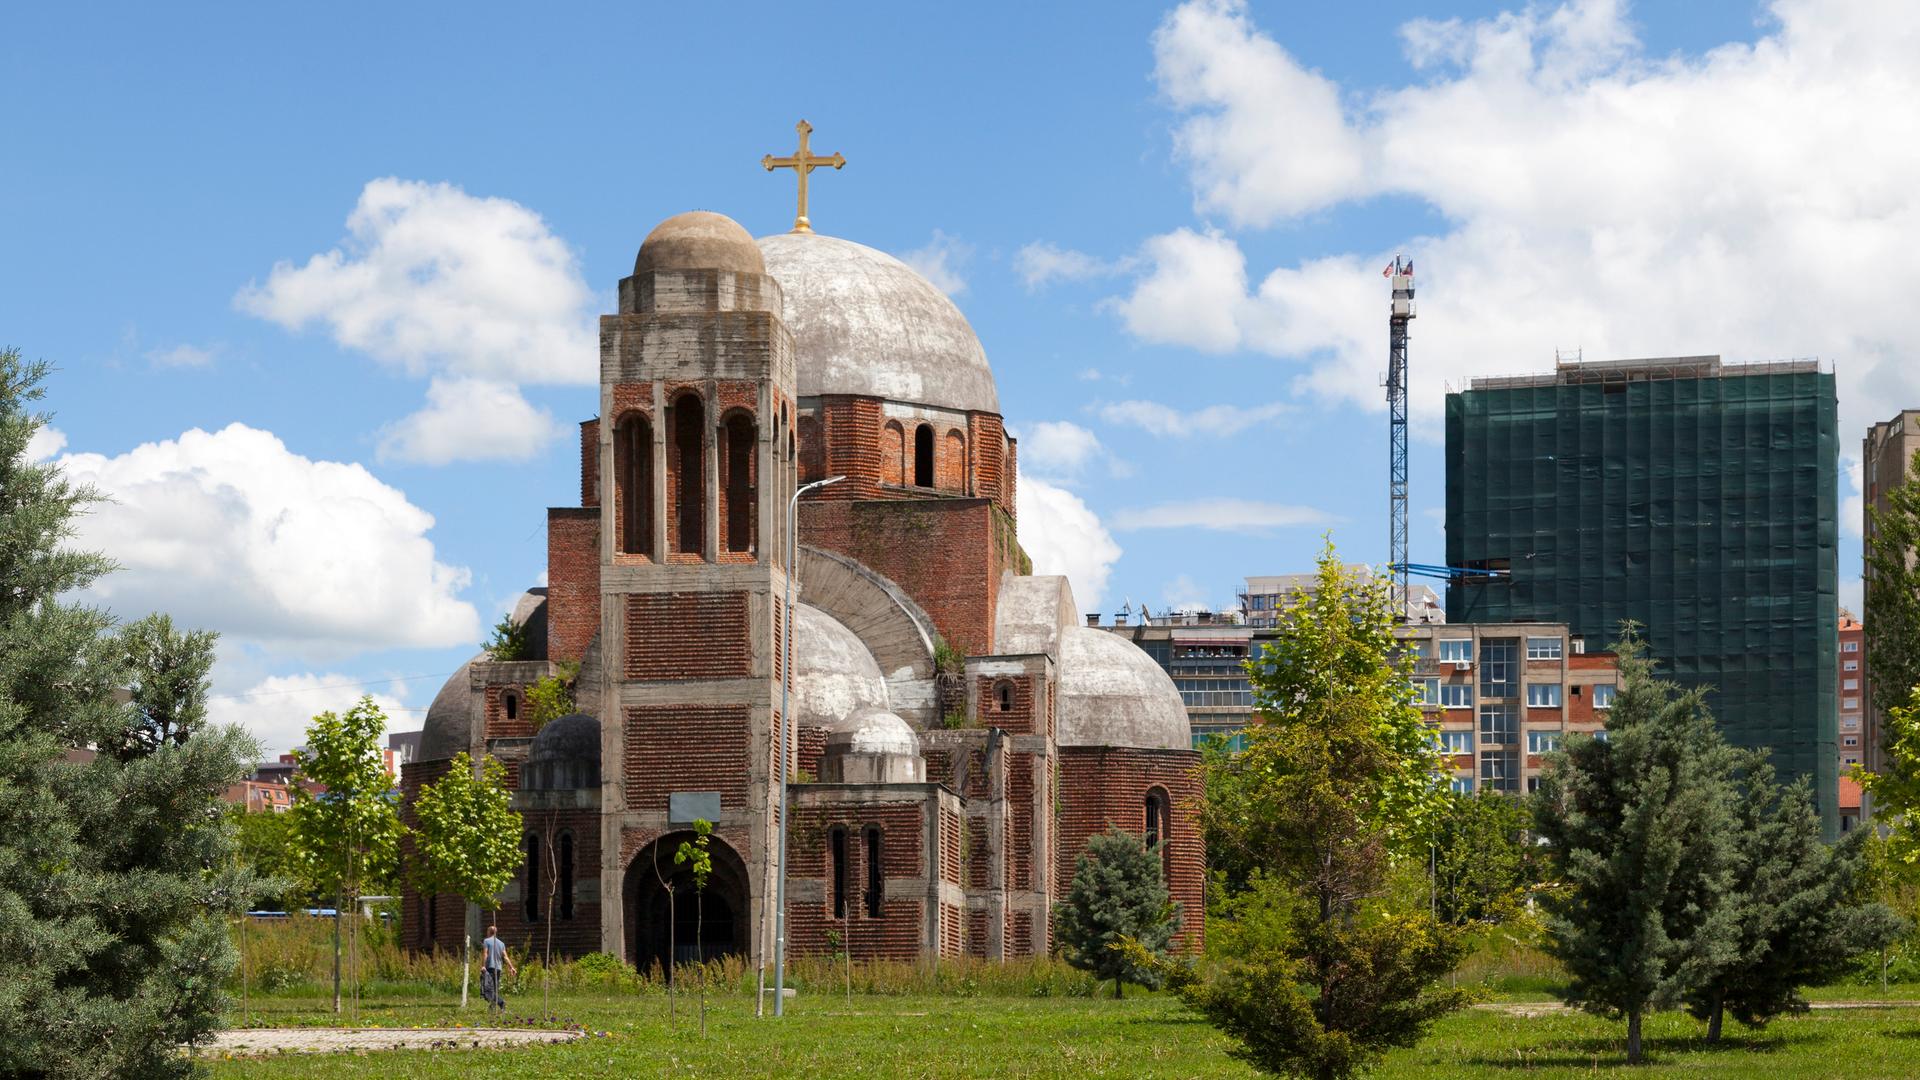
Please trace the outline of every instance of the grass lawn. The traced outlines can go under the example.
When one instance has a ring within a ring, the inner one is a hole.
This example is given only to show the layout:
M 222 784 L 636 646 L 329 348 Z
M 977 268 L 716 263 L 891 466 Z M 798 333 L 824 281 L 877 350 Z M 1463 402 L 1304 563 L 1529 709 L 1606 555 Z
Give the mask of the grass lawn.
M 709 1001 L 708 1035 L 702 1040 L 683 997 L 679 1028 L 668 1027 L 663 996 L 575 994 L 553 999 L 554 1014 L 611 1035 L 559 1046 L 515 1050 L 321 1055 L 213 1063 L 215 1078 L 393 1077 L 416 1078 L 635 1075 L 737 1076 L 1030 1077 L 1050 1076 L 1243 1077 L 1255 1074 L 1226 1055 L 1228 1041 L 1167 995 L 1132 994 L 1125 1000 L 980 997 L 806 996 L 792 1001 L 785 1021 L 755 1020 L 750 997 L 719 996 Z M 1590 1076 L 1595 1068 L 1640 1077 L 1845 1077 L 1849 1080 L 1920 1077 L 1920 1009 L 1821 1011 L 1752 1033 L 1731 1023 L 1727 1045 L 1712 1048 L 1698 1041 L 1702 1026 L 1677 1012 L 1653 1018 L 1646 1029 L 1650 1067 L 1629 1072 L 1622 1063 L 1624 1027 L 1580 1014 L 1524 1018 L 1479 1009 L 1449 1017 L 1418 1047 L 1394 1053 L 1374 1075 L 1385 1078 L 1439 1077 Z M 397 995 L 362 998 L 363 1025 L 420 1026 L 483 1022 L 484 1009 L 457 1010 L 441 999 Z M 264 1025 L 334 1024 L 318 998 L 255 998 L 251 1022 Z M 538 1010 L 539 995 L 524 993 L 512 999 L 519 1012 Z

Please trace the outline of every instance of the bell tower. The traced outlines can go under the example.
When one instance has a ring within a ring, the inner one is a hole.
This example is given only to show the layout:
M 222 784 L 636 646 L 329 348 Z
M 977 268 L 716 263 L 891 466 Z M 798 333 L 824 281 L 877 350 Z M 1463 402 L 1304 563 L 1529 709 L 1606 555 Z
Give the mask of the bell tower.
M 619 292 L 619 312 L 600 319 L 600 408 L 591 476 L 599 511 L 599 684 L 602 690 L 602 948 L 645 968 L 667 960 L 666 887 L 677 871 L 672 855 L 698 819 L 713 823 L 712 874 L 705 897 L 708 928 L 701 943 L 707 959 L 733 952 L 753 960 L 772 947 L 766 900 L 778 809 L 772 783 L 781 731 L 779 638 L 786 581 L 784 507 L 796 484 L 794 339 L 781 319 L 782 296 L 750 234 L 725 215 L 692 211 L 666 220 L 648 236 Z M 687 933 L 675 941 L 691 957 Z

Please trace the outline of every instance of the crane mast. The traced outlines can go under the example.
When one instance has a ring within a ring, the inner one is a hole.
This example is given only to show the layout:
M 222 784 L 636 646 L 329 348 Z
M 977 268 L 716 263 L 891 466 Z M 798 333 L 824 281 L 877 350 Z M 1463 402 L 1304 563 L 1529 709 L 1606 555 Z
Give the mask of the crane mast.
M 1389 361 L 1386 380 L 1390 430 L 1390 570 L 1396 621 L 1405 622 L 1410 616 L 1408 529 L 1408 411 L 1407 392 L 1409 323 L 1416 316 L 1412 263 L 1396 258 L 1385 274 L 1390 278 L 1391 288 Z

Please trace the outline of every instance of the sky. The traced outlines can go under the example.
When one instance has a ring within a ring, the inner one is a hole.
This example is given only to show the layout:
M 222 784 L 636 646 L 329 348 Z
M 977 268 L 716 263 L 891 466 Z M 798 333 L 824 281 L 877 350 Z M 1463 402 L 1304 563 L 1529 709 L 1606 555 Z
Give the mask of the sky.
M 576 425 L 596 408 L 595 324 L 651 226 L 688 208 L 722 211 L 762 236 L 791 225 L 794 181 L 757 163 L 793 151 L 795 120 L 814 124 L 813 149 L 849 160 L 811 185 L 815 229 L 897 254 L 953 296 L 983 341 L 1021 454 L 1020 533 L 1040 572 L 1068 572 L 1084 610 L 1231 604 L 1244 576 L 1304 570 L 1328 536 L 1348 561 L 1386 561 L 1386 284 L 1378 271 L 1397 254 L 1415 260 L 1420 309 L 1411 344 L 1413 561 L 1443 561 L 1443 394 L 1475 375 L 1549 370 L 1560 353 L 1591 359 L 1717 353 L 1732 361 L 1816 356 L 1836 373 L 1841 403 L 1841 603 L 1859 608 L 1859 447 L 1866 425 L 1920 399 L 1905 244 L 1920 234 L 1920 6 L 1892 0 L 1320 4 L 1191 0 L 1183 4 L 280 5 L 15 5 L 0 13 L 0 342 L 55 364 L 38 452 L 107 495 L 78 534 L 122 566 L 84 597 L 130 619 L 156 609 L 222 634 L 211 712 L 255 731 L 270 754 L 292 747 L 310 715 L 371 693 L 405 731 L 523 589 L 543 581 L 545 507 L 578 501 Z

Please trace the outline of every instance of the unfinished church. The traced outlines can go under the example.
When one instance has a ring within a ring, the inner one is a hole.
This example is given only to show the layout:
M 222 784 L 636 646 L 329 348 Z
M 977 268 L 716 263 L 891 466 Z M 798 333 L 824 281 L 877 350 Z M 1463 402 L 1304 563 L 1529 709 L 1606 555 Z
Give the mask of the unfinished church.
M 602 316 L 599 416 L 581 424 L 581 506 L 548 510 L 548 583 L 520 601 L 534 660 L 473 659 L 437 695 L 402 786 L 408 801 L 462 750 L 505 762 L 526 827 L 524 869 L 498 901 L 497 925 L 515 950 L 547 941 L 566 954 L 607 951 L 643 968 L 695 955 L 692 883 L 672 857 L 697 818 L 715 825 L 699 947 L 706 957 L 767 955 L 780 849 L 780 753 L 791 721 L 788 950 L 797 956 L 846 946 L 856 958 L 1015 958 L 1049 952 L 1053 912 L 1090 837 L 1112 824 L 1162 844 L 1170 888 L 1183 909 L 1180 943 L 1195 949 L 1203 937 L 1202 842 L 1188 809 L 1199 767 L 1182 701 L 1163 669 L 1128 640 L 1083 624 L 1066 578 L 1033 576 L 1015 532 L 1016 461 L 984 350 L 963 315 L 943 293 L 897 259 L 856 243 L 803 230 L 756 240 L 727 216 L 697 211 L 667 219 L 645 239 L 613 315 Z M 457 898 L 408 895 L 405 925 L 413 947 L 457 948 L 467 915 Z M 524 701 L 529 685 L 577 663 L 576 713 L 532 731 Z M 788 536 L 789 504 L 801 486 L 832 478 L 797 501 L 797 537 Z

